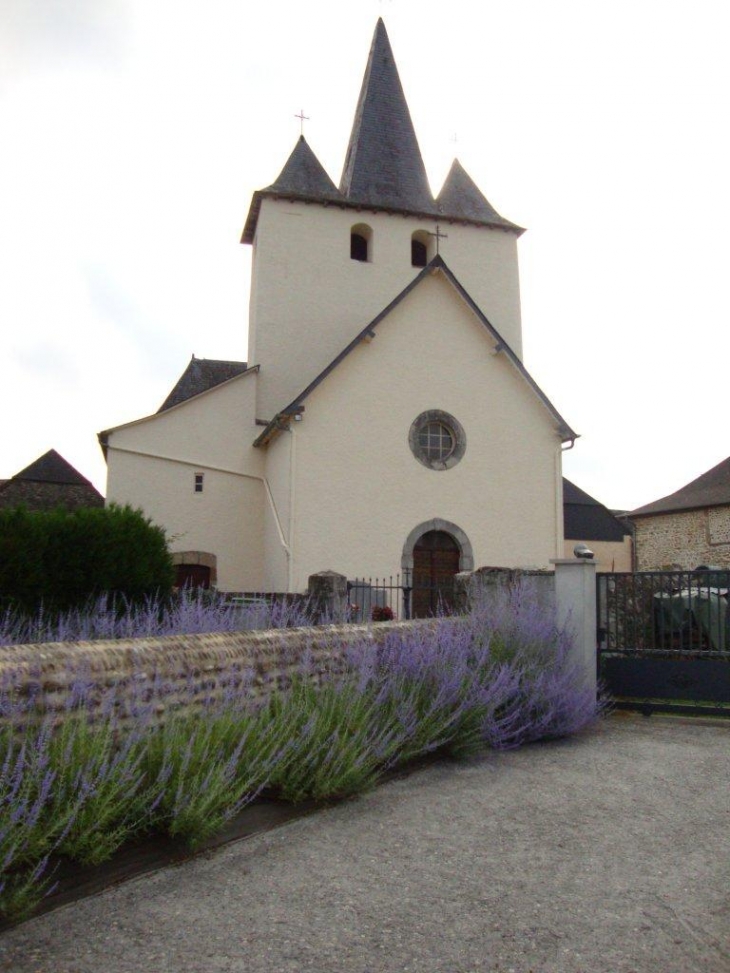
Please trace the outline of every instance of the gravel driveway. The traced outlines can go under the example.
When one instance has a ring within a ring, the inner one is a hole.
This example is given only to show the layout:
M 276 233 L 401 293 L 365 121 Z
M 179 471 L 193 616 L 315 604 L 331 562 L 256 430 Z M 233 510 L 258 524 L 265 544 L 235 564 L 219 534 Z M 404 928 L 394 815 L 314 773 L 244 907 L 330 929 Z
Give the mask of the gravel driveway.
M 582 736 L 505 753 L 490 753 L 469 764 L 439 763 L 352 801 L 68 906 L 5 933 L 0 940 L 0 970 L 16 973 L 224 973 L 394 973 L 400 971 L 431 973 L 730 973 L 730 723 L 616 715 Z

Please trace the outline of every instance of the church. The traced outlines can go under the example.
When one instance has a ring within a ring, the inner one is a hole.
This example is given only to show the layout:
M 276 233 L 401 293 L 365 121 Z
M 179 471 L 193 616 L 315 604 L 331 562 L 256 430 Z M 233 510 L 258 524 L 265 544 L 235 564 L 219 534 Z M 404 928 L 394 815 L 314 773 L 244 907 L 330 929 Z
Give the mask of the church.
M 456 159 L 439 194 L 433 196 L 384 23 L 377 21 L 339 186 L 335 185 L 302 135 L 274 183 L 254 193 L 241 238 L 253 251 L 247 362 L 193 358 L 157 413 L 98 434 L 108 464 L 107 501 L 132 504 L 165 528 L 180 576 L 227 591 L 302 592 L 313 573 L 331 569 L 350 578 L 417 574 L 431 580 L 484 566 L 544 568 L 563 554 L 561 451 L 577 437 L 523 366 L 517 245 L 522 229 L 499 215 Z

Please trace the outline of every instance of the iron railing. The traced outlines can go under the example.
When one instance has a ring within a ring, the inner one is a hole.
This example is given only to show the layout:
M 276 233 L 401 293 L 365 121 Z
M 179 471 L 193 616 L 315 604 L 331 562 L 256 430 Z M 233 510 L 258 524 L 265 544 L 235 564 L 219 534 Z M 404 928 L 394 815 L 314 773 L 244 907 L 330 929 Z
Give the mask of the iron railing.
M 598 647 L 600 652 L 629 655 L 644 654 L 685 657 L 730 657 L 730 606 L 728 602 L 730 587 L 730 572 L 699 569 L 694 571 L 619 573 L 604 573 L 597 576 Z
M 411 572 L 407 572 L 385 578 L 357 578 L 347 582 L 350 620 L 354 622 L 397 620 L 407 620 L 412 618 L 436 616 L 450 613 L 454 606 L 455 592 L 453 579 L 441 580 L 430 583 L 418 578 L 414 579 Z

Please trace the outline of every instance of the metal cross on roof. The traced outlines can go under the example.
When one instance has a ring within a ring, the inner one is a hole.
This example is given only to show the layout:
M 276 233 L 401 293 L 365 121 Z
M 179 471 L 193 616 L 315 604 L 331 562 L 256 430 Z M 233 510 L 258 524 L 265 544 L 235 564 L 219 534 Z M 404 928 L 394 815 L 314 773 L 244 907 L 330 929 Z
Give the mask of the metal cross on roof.
M 309 116 L 305 115 L 302 107 L 299 114 L 294 115 L 300 120 L 300 135 L 303 135 L 303 124 L 305 120 L 310 120 Z
M 436 241 L 436 250 L 437 256 L 439 253 L 439 244 L 441 239 L 448 239 L 448 234 L 443 233 L 440 231 L 440 227 L 437 223 L 435 232 L 428 231 L 428 235 L 435 237 Z

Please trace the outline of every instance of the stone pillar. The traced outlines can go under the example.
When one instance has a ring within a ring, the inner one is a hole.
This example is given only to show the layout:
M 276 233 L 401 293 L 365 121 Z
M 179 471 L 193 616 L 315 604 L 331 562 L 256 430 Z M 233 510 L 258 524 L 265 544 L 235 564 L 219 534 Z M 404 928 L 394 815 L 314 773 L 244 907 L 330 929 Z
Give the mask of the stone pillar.
M 308 580 L 308 594 L 310 609 L 316 622 L 326 621 L 335 622 L 342 622 L 347 619 L 348 611 L 348 604 L 347 577 L 331 570 L 327 570 L 311 575 Z
M 555 567 L 556 620 L 560 628 L 564 627 L 574 637 L 573 658 L 583 671 L 588 685 L 596 692 L 597 688 L 597 629 L 596 606 L 596 564 L 594 560 L 578 559 L 557 559 L 551 562 Z
M 453 609 L 456 614 L 465 614 L 469 612 L 471 601 L 472 580 L 473 574 L 471 571 L 464 571 L 456 574 L 454 578 L 454 588 Z

